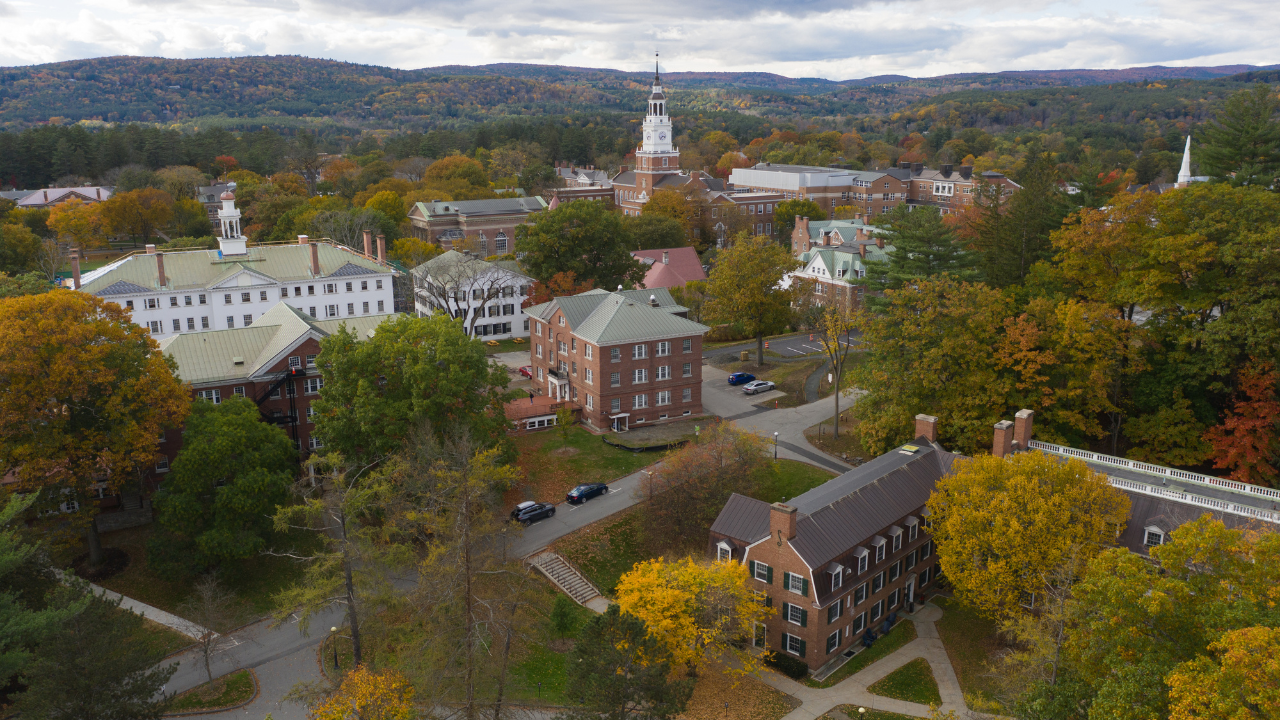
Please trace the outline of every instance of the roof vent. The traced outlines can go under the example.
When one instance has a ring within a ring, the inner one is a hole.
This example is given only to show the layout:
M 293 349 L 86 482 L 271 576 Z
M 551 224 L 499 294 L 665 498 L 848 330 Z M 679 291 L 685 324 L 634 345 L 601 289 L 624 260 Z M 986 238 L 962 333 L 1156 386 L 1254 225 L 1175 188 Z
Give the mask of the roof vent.
M 653 307 L 658 307 L 659 303 L 655 295 L 651 294 L 649 300 L 649 304 Z
M 244 365 L 244 358 L 239 356 L 235 356 L 237 357 L 233 357 L 233 365 L 240 366 Z
M 623 290 L 623 285 L 621 284 L 619 284 L 617 288 L 617 291 L 620 292 Z

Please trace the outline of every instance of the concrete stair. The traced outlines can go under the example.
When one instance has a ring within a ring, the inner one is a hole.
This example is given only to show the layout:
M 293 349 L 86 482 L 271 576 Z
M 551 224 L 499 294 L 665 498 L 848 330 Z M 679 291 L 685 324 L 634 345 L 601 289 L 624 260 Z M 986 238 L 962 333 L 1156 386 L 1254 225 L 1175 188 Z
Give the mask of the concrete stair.
M 546 551 L 529 559 L 529 563 L 545 575 L 562 591 L 579 604 L 585 606 L 594 599 L 602 597 L 600 592 L 582 575 L 557 553 Z

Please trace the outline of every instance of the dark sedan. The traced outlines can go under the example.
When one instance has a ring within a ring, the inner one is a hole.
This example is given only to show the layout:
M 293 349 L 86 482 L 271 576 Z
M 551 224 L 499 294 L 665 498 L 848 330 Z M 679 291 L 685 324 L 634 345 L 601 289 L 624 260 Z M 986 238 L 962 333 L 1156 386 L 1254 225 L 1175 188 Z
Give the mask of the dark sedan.
M 749 373 L 741 372 L 736 372 L 728 375 L 728 385 L 741 385 L 755 380 L 755 376 Z
M 541 503 L 530 501 L 520 503 L 512 512 L 511 515 L 512 520 L 528 525 L 538 520 L 554 516 L 555 512 L 555 506 L 549 503 Z
M 605 494 L 609 491 L 608 485 L 601 483 L 591 483 L 577 486 L 567 493 L 566 497 L 566 501 L 572 504 L 578 504 L 597 496 Z

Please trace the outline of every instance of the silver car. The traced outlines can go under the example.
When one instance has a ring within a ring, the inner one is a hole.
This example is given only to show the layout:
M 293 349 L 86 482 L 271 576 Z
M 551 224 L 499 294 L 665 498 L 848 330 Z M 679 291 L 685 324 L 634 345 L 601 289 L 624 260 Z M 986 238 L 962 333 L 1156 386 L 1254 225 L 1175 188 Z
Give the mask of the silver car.
M 770 381 L 755 380 L 743 386 L 743 392 L 748 395 L 756 394 L 769 391 L 775 389 L 775 384 Z

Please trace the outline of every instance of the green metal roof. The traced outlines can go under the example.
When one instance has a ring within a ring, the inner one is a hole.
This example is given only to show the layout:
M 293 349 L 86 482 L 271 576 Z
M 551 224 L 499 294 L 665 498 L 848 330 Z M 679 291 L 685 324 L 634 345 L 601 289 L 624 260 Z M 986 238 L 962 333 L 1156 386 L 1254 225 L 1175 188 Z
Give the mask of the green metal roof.
M 132 255 L 85 274 L 82 278 L 81 291 L 95 294 L 120 281 L 137 286 L 148 292 L 211 289 L 246 270 L 279 282 L 294 282 L 312 280 L 333 275 L 348 276 L 394 272 L 389 267 L 367 258 L 344 246 L 320 241 L 317 245 L 321 274 L 317 276 L 311 273 L 311 254 L 309 245 L 294 244 L 250 247 L 245 255 L 223 256 L 219 250 L 205 250 L 163 253 L 166 284 L 162 289 L 159 284 L 157 254 L 142 254 Z
M 676 303 L 666 288 L 657 288 L 612 292 L 596 289 L 574 296 L 558 297 L 549 302 L 526 309 L 526 314 L 547 321 L 558 310 L 563 312 L 569 327 L 574 336 L 598 345 L 606 345 L 705 334 L 710 328 L 674 314 L 688 310 Z M 650 305 L 651 299 L 659 303 L 657 307 Z

